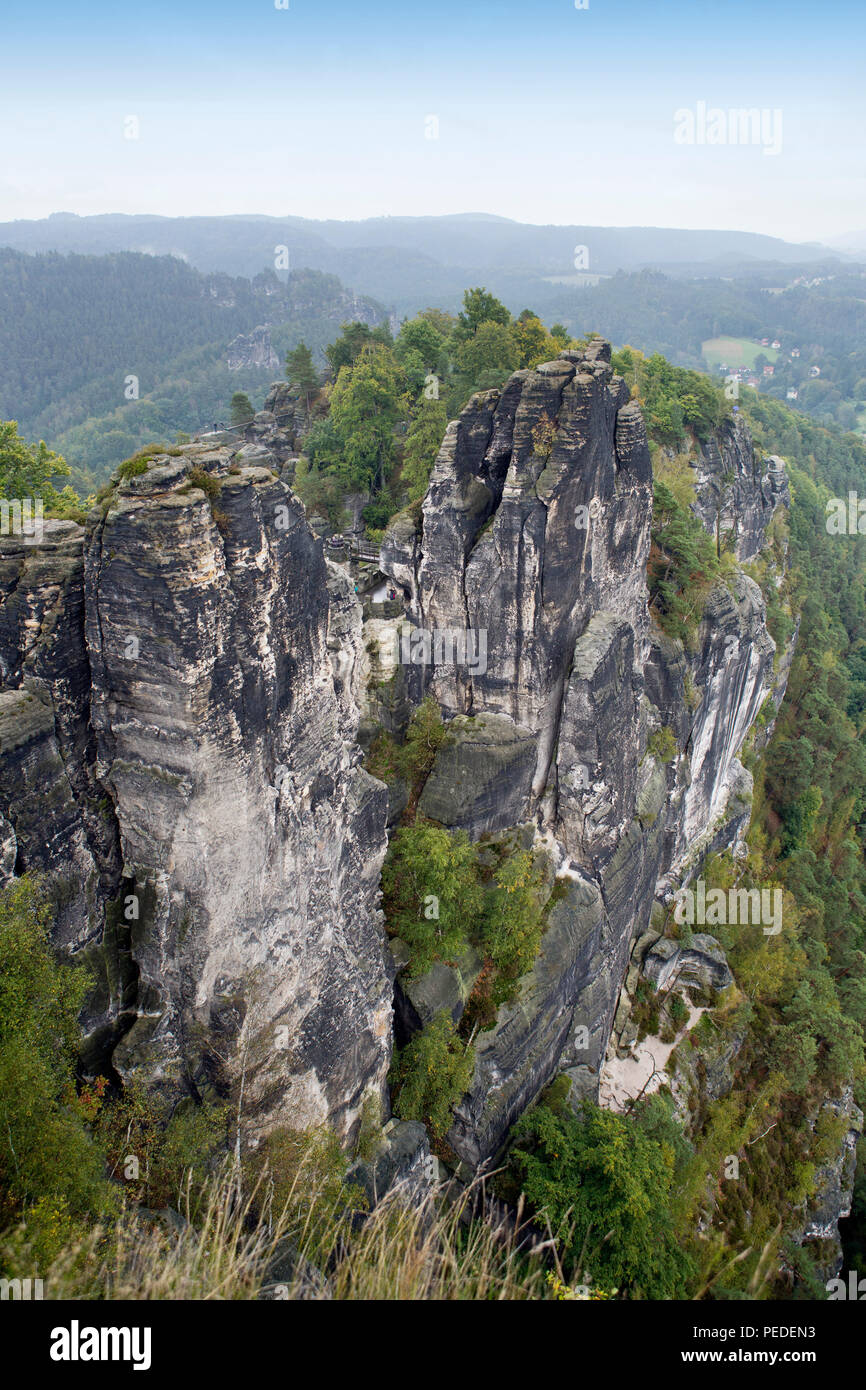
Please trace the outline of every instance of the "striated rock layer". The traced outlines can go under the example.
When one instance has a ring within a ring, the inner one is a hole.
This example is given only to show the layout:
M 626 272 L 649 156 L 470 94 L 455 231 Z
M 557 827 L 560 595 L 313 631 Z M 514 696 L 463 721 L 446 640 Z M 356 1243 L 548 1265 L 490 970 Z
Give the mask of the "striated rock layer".
M 747 818 L 750 781 L 736 755 L 773 682 L 773 648 L 759 586 L 740 572 L 712 593 L 692 654 L 650 624 L 646 578 L 652 510 L 652 470 L 642 417 L 623 382 L 611 370 L 609 345 L 595 339 L 583 353 L 569 352 L 535 370 L 515 373 L 502 391 L 479 394 L 447 429 L 417 526 L 404 515 L 395 520 L 382 546 L 382 567 L 402 589 L 412 626 L 434 632 L 472 631 L 467 651 L 486 653 L 486 663 L 450 660 L 409 666 L 405 675 L 416 697 L 431 691 L 450 720 L 454 740 L 442 749 L 419 802 L 419 812 L 475 835 L 528 824 L 569 888 L 554 906 L 535 967 L 522 979 L 519 996 L 476 1041 L 476 1074 L 448 1137 L 457 1154 L 472 1167 L 495 1156 L 516 1116 L 559 1069 L 567 1069 L 578 1090 L 594 1096 L 633 939 L 646 928 L 659 880 L 673 870 L 683 871 L 702 840 L 729 843 Z M 770 481 L 753 464 L 749 432 L 739 420 L 703 449 L 697 464 L 697 513 L 710 529 L 734 529 L 738 558 L 753 557 L 787 485 L 777 470 Z M 650 735 L 665 729 L 677 746 L 664 762 Z
M 242 1078 L 244 1107 L 256 1126 L 331 1122 L 343 1136 L 353 1133 L 366 1092 L 384 1095 L 391 1036 L 391 983 L 376 900 L 384 850 L 387 792 L 359 766 L 354 665 L 360 651 L 361 610 L 341 576 L 331 577 L 299 503 L 269 467 L 234 463 L 230 449 L 192 446 L 177 457 L 157 456 L 142 474 L 120 482 L 86 529 L 49 524 L 42 547 L 4 540 L 0 557 L 0 644 L 5 689 L 0 694 L 0 807 L 18 871 L 49 872 L 57 886 L 60 944 L 88 952 L 101 983 L 90 1016 L 91 1044 L 122 1076 L 141 1075 L 173 1100 L 184 1094 L 208 1094 Z
M 217 439 L 156 456 L 118 482 L 84 528 L 48 522 L 42 544 L 0 539 L 0 871 L 43 873 L 57 904 L 58 945 L 90 961 L 97 985 L 87 1010 L 88 1062 L 145 1078 L 170 1100 L 240 1088 L 253 1129 L 330 1121 L 344 1138 L 354 1134 L 365 1095 L 384 1092 L 391 1046 L 393 963 L 384 945 L 377 893 L 389 814 L 387 790 L 360 767 L 359 711 L 370 725 L 383 709 L 395 729 L 426 691 L 435 694 L 452 731 L 421 794 L 418 813 L 478 836 L 520 826 L 523 842 L 543 848 L 560 884 L 541 949 L 516 998 L 476 1040 L 476 1071 L 448 1139 L 471 1168 L 496 1155 L 511 1123 L 558 1070 L 567 1070 L 578 1093 L 595 1094 L 633 939 L 645 930 L 655 894 L 706 845 L 730 843 L 748 819 L 749 781 L 737 754 L 770 688 L 781 698 L 760 589 L 740 571 L 711 595 L 693 652 L 667 640 L 649 620 L 646 583 L 653 477 L 641 413 L 610 365 L 610 346 L 598 340 L 474 398 L 445 436 L 418 521 L 398 516 L 385 538 L 381 565 L 403 592 L 408 620 L 426 632 L 471 635 L 475 661 L 433 644 L 431 663 L 397 668 L 387 701 L 357 600 L 344 570 L 328 563 L 286 481 L 305 412 L 275 391 L 242 442 Z M 780 461 L 756 465 L 745 425 L 736 421 L 700 450 L 696 510 L 710 531 L 732 530 L 738 558 L 752 558 L 786 489 Z M 401 1026 L 410 1032 L 432 998 L 464 1005 L 464 980 L 419 981 Z

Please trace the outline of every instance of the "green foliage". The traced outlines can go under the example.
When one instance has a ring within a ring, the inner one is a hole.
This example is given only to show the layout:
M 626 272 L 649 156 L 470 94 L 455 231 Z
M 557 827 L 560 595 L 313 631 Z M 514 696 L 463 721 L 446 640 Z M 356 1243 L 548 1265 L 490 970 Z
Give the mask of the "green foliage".
M 387 348 L 379 344 L 363 347 L 353 366 L 342 366 L 331 396 L 330 422 L 337 440 L 338 452 L 331 465 L 345 486 L 381 490 L 389 476 L 394 462 L 394 429 L 404 410 L 405 379 L 401 368 Z
M 230 404 L 231 420 L 232 425 L 244 425 L 253 419 L 255 411 L 248 395 L 242 391 L 236 391 L 232 396 Z
M 356 1156 L 365 1161 L 373 1159 L 382 1141 L 383 1134 L 381 1097 L 377 1092 L 371 1091 L 365 1096 L 362 1106 L 356 1146 Z
M 468 395 L 473 392 L 501 387 L 510 374 L 517 368 L 520 358 L 520 350 L 510 327 L 497 321 L 488 321 L 478 325 L 474 332 L 461 343 L 456 354 L 456 364 L 459 387 Z
M 525 309 L 518 317 L 513 327 L 513 334 L 518 350 L 518 367 L 523 368 L 531 368 L 556 356 L 558 349 L 539 318 L 531 310 Z
M 680 1246 L 670 1212 L 670 1197 L 685 1144 L 678 1138 L 679 1153 L 670 1140 L 672 1120 L 665 1123 L 654 1106 L 646 1126 L 637 1118 L 622 1116 L 584 1101 L 577 1116 L 538 1105 L 516 1124 L 509 1164 L 534 1212 L 545 1213 L 570 1263 L 572 1276 L 602 1287 L 615 1287 L 633 1297 L 668 1299 L 687 1297 L 696 1269 Z
M 402 362 L 405 354 L 416 353 L 426 371 L 435 371 L 440 363 L 445 343 L 445 337 L 429 318 L 420 315 L 403 322 L 395 344 L 395 356 Z
M 34 1221 L 30 1233 L 37 1257 L 44 1262 L 94 1214 L 112 1210 L 113 1196 L 103 1176 L 103 1157 L 91 1134 L 75 1086 L 75 1067 L 79 1040 L 78 1015 L 90 982 L 83 968 L 57 963 L 48 942 L 50 911 L 29 878 L 15 879 L 0 892 L 0 1222 L 4 1228 L 21 1220 Z
M 325 516 L 334 530 L 340 530 L 348 516 L 342 503 L 342 491 L 338 480 L 333 474 L 302 457 L 298 460 L 292 486 L 293 490 L 303 503 L 308 513 Z
M 382 534 L 388 522 L 397 510 L 397 505 L 388 489 L 384 489 L 377 494 L 372 501 L 365 505 L 361 513 L 368 535 L 377 534 Z
M 427 696 L 415 710 L 410 720 L 401 754 L 401 771 L 416 791 L 420 791 L 434 764 L 437 752 L 451 738 L 443 722 L 438 704 L 432 696 Z
M 395 1112 L 403 1120 L 419 1120 L 427 1125 L 433 1138 L 441 1141 L 450 1125 L 453 1109 L 470 1085 L 474 1069 L 474 1048 L 465 1044 L 456 1034 L 450 1016 L 443 1010 L 397 1054 L 392 1071 Z
M 675 733 L 669 726 L 664 726 L 651 734 L 647 743 L 647 753 L 663 763 L 671 762 L 677 755 L 677 745 Z
M 464 832 L 447 830 L 430 824 L 420 823 L 398 829 L 391 841 L 382 876 L 383 900 L 389 931 L 406 941 L 412 952 L 410 974 L 424 974 L 436 959 L 447 960 L 456 958 L 467 948 L 469 931 L 479 919 L 484 895 L 479 879 L 476 851 Z
M 126 460 L 119 465 L 117 469 L 117 475 L 120 480 L 126 481 L 136 477 L 144 475 L 148 470 L 149 459 L 135 456 Z
M 155 1093 L 134 1081 L 126 1087 L 122 1096 L 103 1105 L 96 1115 L 96 1134 L 105 1153 L 108 1173 L 117 1182 L 122 1183 L 124 1194 L 129 1201 L 154 1209 L 188 1207 L 195 1216 L 209 1175 L 215 1171 L 226 1148 L 228 1113 L 224 1104 L 195 1104 L 189 1100 L 168 1115 Z
M 516 982 L 534 963 L 545 926 L 544 903 L 545 899 L 543 870 L 530 851 L 519 850 L 508 855 L 496 871 L 486 897 L 481 935 L 482 942 L 498 976 L 491 995 L 495 1005 L 513 998 Z
M 201 467 L 193 467 L 189 472 L 189 483 L 192 487 L 203 491 L 211 503 L 218 497 L 221 489 L 221 484 L 218 478 Z
M 49 514 L 71 501 L 78 502 L 77 497 L 67 488 L 59 494 L 51 481 L 56 477 L 69 476 L 70 470 L 65 461 L 49 449 L 43 441 L 33 445 L 27 444 L 18 434 L 17 421 L 0 421 L 0 497 L 7 499 L 42 499 L 44 510 Z
M 694 515 L 682 506 L 663 482 L 656 480 L 654 484 L 654 501 L 651 534 L 652 541 L 647 574 L 651 608 L 665 632 L 689 645 L 693 639 L 710 589 L 720 573 L 720 566 L 712 540 Z
M 444 403 L 437 399 L 429 399 L 422 397 L 408 430 L 404 452 L 402 472 L 402 481 L 407 490 L 410 503 L 423 498 L 426 492 L 431 471 L 443 439 L 447 425 L 447 414 Z
M 325 354 L 333 373 L 337 376 L 342 368 L 353 366 L 366 348 L 377 346 L 392 347 L 393 341 L 389 327 L 385 323 L 373 328 L 367 322 L 356 321 L 349 323 L 343 323 L 341 334 L 336 341 L 325 349 Z
M 449 742 L 451 737 L 442 719 L 438 704 L 432 696 L 427 696 L 413 712 L 408 725 L 404 741 L 401 745 L 391 734 L 381 731 L 372 742 L 366 763 L 369 772 L 387 783 L 402 779 L 409 784 L 411 801 L 414 807 L 435 761 L 438 750 Z
M 293 384 L 297 385 L 304 394 L 308 405 L 312 394 L 316 391 L 318 384 L 318 376 L 315 369 L 311 350 L 302 340 L 296 347 L 288 352 L 285 359 L 287 379 Z
M 689 1014 L 688 1007 L 680 994 L 673 994 L 668 1001 L 668 1011 L 672 1024 L 677 1031 L 683 1027 L 688 1020 Z
M 152 439 L 208 429 L 225 418 L 226 404 L 235 390 L 247 392 L 253 401 L 269 387 L 273 373 L 269 367 L 227 368 L 226 344 L 267 320 L 277 355 L 303 340 L 318 358 L 332 335 L 335 320 L 347 297 L 337 277 L 302 268 L 283 280 L 270 271 L 256 274 L 262 255 L 251 258 L 248 279 L 203 274 L 175 257 L 127 253 L 92 256 L 45 254 L 32 256 L 0 247 L 0 415 L 16 414 L 25 437 L 44 438 L 70 463 L 74 488 L 83 496 L 91 491 L 125 458 Z M 125 398 L 123 362 L 139 377 L 140 399 Z M 381 318 L 382 308 L 369 298 L 358 313 Z
M 507 308 L 484 288 L 476 287 L 465 291 L 463 297 L 463 309 L 458 316 L 456 334 L 461 341 L 475 335 L 482 325 L 491 323 L 506 326 L 511 323 L 511 316 Z

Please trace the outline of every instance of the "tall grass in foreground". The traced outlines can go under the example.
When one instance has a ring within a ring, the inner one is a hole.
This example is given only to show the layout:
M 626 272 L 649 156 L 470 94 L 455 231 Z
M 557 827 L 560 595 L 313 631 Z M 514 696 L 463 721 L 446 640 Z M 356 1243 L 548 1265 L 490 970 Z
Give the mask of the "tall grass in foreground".
M 177 1212 L 156 1213 L 132 1208 L 110 1226 L 94 1228 L 87 1236 L 63 1249 L 43 1277 L 46 1299 L 173 1300 L 313 1299 L 362 1300 L 518 1300 L 562 1297 L 562 1274 L 552 1242 L 534 1238 L 521 1220 L 470 1216 L 482 1195 L 480 1183 L 465 1189 L 434 1188 L 415 1205 L 397 1188 L 369 1213 L 357 1188 L 335 1185 L 333 1173 L 321 1164 L 313 1147 L 302 1157 L 277 1211 L 274 1185 L 266 1167 L 250 1192 L 243 1194 L 234 1162 L 206 1181 L 203 1191 L 182 1193 Z M 6 1238 L 0 1259 L 8 1275 L 33 1274 L 24 1232 Z

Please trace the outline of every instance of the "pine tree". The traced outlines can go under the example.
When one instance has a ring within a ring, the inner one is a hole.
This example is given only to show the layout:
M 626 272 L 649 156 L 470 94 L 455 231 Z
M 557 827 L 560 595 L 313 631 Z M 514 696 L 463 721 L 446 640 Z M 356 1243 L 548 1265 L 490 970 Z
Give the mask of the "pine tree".
M 304 394 L 307 409 L 309 410 L 311 398 L 318 386 L 318 379 L 313 362 L 312 353 L 305 343 L 301 341 L 296 348 L 288 352 L 286 358 L 286 375 L 289 381 L 299 387 Z
M 251 422 L 255 413 L 254 408 L 247 394 L 239 391 L 234 393 L 231 399 L 231 421 L 233 425 L 241 425 Z

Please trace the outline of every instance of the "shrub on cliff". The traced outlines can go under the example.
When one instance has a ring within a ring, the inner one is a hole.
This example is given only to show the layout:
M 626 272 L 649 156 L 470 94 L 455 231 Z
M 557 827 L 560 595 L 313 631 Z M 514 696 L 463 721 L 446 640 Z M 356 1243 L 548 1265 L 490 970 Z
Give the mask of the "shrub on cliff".
M 540 1105 L 523 1117 L 515 1128 L 515 1143 L 509 1163 L 535 1213 L 546 1215 L 555 1235 L 562 1240 L 573 1278 L 602 1287 L 615 1287 L 636 1298 L 667 1299 L 686 1297 L 696 1269 L 678 1243 L 668 1201 L 675 1178 L 676 1156 L 672 1146 L 646 1133 L 639 1122 L 584 1101 L 578 1115 Z
M 467 935 L 480 915 L 483 893 L 478 877 L 476 852 L 465 833 L 453 832 L 431 824 L 418 824 L 400 828 L 393 837 L 382 875 L 384 903 L 389 930 L 406 942 L 412 953 L 410 969 L 413 975 L 422 974 L 438 959 L 449 959 L 460 954 L 467 947 Z
M 465 1044 L 456 1034 L 450 1016 L 443 1010 L 398 1053 L 392 1071 L 392 1083 L 395 1091 L 394 1108 L 400 1119 L 421 1121 L 427 1125 L 433 1138 L 441 1141 L 450 1125 L 453 1109 L 470 1085 L 474 1069 L 474 1048 Z
M 534 962 L 545 926 L 543 907 L 543 870 L 530 851 L 518 851 L 508 856 L 495 872 L 492 885 L 487 894 L 482 932 L 482 942 L 495 968 L 497 977 L 492 990 L 493 1004 L 504 1002 L 513 997 L 517 980 Z
M 16 421 L 0 421 L 0 498 L 36 501 L 41 498 L 46 514 L 64 517 L 68 515 L 78 519 L 74 512 L 80 507 L 79 498 L 68 485 L 58 492 L 54 486 L 54 479 L 70 475 L 70 469 L 64 459 L 49 449 L 43 441 L 30 445 L 19 436 Z
M 647 574 L 651 610 L 666 633 L 688 644 L 692 641 L 701 618 L 709 591 L 721 570 L 712 540 L 697 519 L 677 501 L 676 497 L 662 481 L 655 480 L 651 535 L 652 539 Z
M 78 1015 L 90 981 L 83 968 L 59 963 L 51 950 L 48 934 L 49 911 L 34 883 L 25 878 L 12 881 L 0 894 L 0 1223 L 5 1227 L 24 1220 L 38 1263 L 50 1258 L 87 1217 L 112 1208 L 112 1192 L 104 1179 L 102 1154 L 88 1128 L 86 1104 L 81 1103 L 75 1089 L 75 1067 L 79 1042 Z

